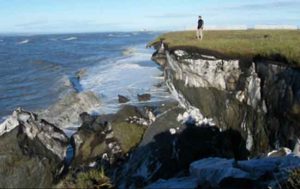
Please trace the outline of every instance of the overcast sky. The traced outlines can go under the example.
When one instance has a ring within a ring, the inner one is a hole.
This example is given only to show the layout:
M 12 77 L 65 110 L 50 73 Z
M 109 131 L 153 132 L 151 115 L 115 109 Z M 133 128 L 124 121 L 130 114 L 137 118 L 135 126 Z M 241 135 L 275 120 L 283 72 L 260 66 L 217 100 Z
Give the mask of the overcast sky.
M 27 32 L 50 33 L 111 31 L 138 31 L 143 29 L 152 30 L 181 30 L 195 27 L 198 15 L 202 15 L 205 21 L 205 25 L 221 27 L 225 26 L 244 25 L 251 27 L 255 25 L 300 25 L 300 0 L 255 0 L 249 1 L 239 0 L 0 0 L 0 33 L 15 32 L 22 33 Z

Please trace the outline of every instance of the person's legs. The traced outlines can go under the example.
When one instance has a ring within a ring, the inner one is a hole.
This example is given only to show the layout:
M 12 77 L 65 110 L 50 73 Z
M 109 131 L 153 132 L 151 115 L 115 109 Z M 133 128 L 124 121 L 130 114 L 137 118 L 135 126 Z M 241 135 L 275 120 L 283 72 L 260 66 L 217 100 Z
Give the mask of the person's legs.
M 199 41 L 200 38 L 200 32 L 198 28 L 196 31 L 196 36 Z
M 204 39 L 203 38 L 203 29 L 201 28 L 197 31 L 199 31 L 200 40 Z

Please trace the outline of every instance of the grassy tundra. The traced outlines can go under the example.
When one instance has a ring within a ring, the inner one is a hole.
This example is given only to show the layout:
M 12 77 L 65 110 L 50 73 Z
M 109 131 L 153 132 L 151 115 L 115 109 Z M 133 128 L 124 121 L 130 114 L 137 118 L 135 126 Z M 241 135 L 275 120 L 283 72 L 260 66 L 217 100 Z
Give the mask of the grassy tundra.
M 170 49 L 183 48 L 196 49 L 200 51 L 208 52 L 210 54 L 218 56 L 218 55 L 230 58 L 246 58 L 250 59 L 257 58 L 262 58 L 284 62 L 297 67 L 300 67 L 300 30 L 245 30 L 237 31 L 204 31 L 204 38 L 202 41 L 196 40 L 196 31 L 173 32 L 167 33 L 162 35 L 149 44 L 153 45 L 163 39 Z

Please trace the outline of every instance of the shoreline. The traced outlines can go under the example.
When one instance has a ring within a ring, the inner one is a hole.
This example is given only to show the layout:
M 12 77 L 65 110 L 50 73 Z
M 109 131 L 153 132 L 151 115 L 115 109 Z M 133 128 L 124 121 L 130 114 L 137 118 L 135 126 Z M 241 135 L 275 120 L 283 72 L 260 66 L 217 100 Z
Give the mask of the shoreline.
M 48 178 L 57 178 L 58 182 L 48 183 L 42 183 L 48 186 L 75 188 L 80 186 L 93 187 L 91 181 L 113 187 L 128 188 L 138 188 L 144 187 L 155 188 L 180 186 L 194 188 L 204 186 L 214 186 L 231 188 L 236 186 L 265 188 L 269 186 L 275 187 L 277 183 L 284 184 L 289 176 L 285 171 L 291 167 L 300 168 L 300 144 L 297 121 L 297 94 L 300 85 L 295 85 L 300 79 L 300 74 L 297 69 L 261 62 L 253 62 L 246 64 L 239 60 L 228 60 L 210 56 L 201 52 L 191 52 L 184 49 L 174 49 L 170 51 L 164 44 L 158 44 L 151 58 L 159 65 L 164 75 L 163 84 L 159 83 L 157 87 L 166 87 L 172 98 L 167 101 L 151 101 L 153 96 L 146 93 L 137 93 L 128 99 L 123 93 L 119 94 L 120 109 L 116 113 L 110 114 L 90 114 L 86 112 L 81 113 L 77 118 L 81 120 L 81 124 L 69 139 L 60 128 L 47 122 L 39 115 L 21 110 L 17 110 L 2 128 L 8 128 L 0 138 L 6 137 L 22 150 L 27 152 L 38 161 L 41 158 L 46 158 L 51 162 L 56 156 L 60 157 L 59 165 L 55 165 L 55 173 Z M 73 97 L 75 104 L 86 97 L 81 93 Z M 11 156 L 26 159 L 28 154 L 19 154 L 17 150 Z M 88 100 L 93 99 L 95 95 L 86 93 Z M 276 175 L 275 179 L 271 177 L 265 177 L 266 174 Z M 46 125 L 47 130 L 35 126 Z M 286 91 L 282 97 L 277 91 Z M 54 148 L 50 144 L 60 144 Z M 96 100 L 89 104 L 95 105 Z M 74 113 L 72 109 L 65 110 Z M 23 140 L 23 143 L 14 142 Z M 17 129 L 20 133 L 15 135 Z M 67 159 L 72 156 L 72 161 Z M 235 171 L 240 172 L 236 176 Z M 281 82 L 273 79 L 278 78 Z M 43 137 L 50 135 L 54 137 Z
M 93 91 L 102 99 L 115 99 L 106 103 L 109 104 L 117 102 L 116 96 L 118 92 L 134 95 L 135 88 L 140 90 L 136 92 L 142 93 L 150 88 L 147 83 L 143 83 L 131 85 L 136 81 L 132 79 L 125 82 L 126 70 L 130 71 L 129 76 L 137 76 L 142 78 L 137 81 L 153 83 L 156 79 L 149 78 L 151 74 L 158 74 L 154 63 L 151 67 L 146 64 L 153 51 L 149 49 L 144 49 L 144 44 L 155 37 L 155 34 L 139 33 L 124 33 L 117 35 L 109 36 L 109 32 L 90 35 L 51 35 L 43 36 L 9 37 L 3 38 L 4 42 L 0 46 L 8 48 L 1 48 L 1 54 L 5 54 L 11 59 L 3 60 L 0 64 L 5 68 L 0 70 L 0 75 L 5 76 L 0 88 L 7 90 L 0 95 L 1 100 L 0 107 L 2 111 L 0 115 L 6 116 L 11 114 L 12 110 L 20 106 L 32 111 L 38 111 L 46 108 L 52 105 L 60 99 L 68 90 L 73 91 L 74 86 L 76 91 L 89 90 Z M 87 74 L 79 73 L 84 84 L 78 85 L 77 78 L 77 73 L 83 68 Z M 30 41 L 25 44 L 17 44 L 26 39 Z M 110 91 L 110 93 L 104 93 L 101 91 Z M 4 65 L 10 64 L 9 68 Z M 141 89 L 144 85 L 146 89 Z M 80 50 L 79 47 L 85 47 Z

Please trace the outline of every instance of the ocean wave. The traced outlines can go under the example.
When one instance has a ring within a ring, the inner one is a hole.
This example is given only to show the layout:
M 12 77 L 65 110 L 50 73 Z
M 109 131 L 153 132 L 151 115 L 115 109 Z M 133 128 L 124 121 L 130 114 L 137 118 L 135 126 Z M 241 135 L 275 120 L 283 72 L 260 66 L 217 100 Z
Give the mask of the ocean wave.
M 69 37 L 62 40 L 66 41 L 77 40 L 79 38 L 75 37 Z
M 128 56 L 133 55 L 136 53 L 137 53 L 137 49 L 131 47 L 127 47 L 129 48 L 125 48 L 122 52 L 123 57 L 124 56 Z
M 118 91 L 125 91 L 129 88 L 147 88 L 151 87 L 151 78 L 152 74 L 158 74 L 159 70 L 155 67 L 150 68 L 142 66 L 137 63 L 126 62 L 126 60 L 119 60 L 113 65 L 111 65 L 105 69 L 101 66 L 88 70 L 88 75 L 80 81 L 81 85 L 82 85 L 84 90 L 90 90 L 95 92 L 99 94 L 100 93 L 105 94 L 105 96 L 112 97 L 117 96 Z M 139 83 L 145 83 L 145 85 L 143 84 L 140 85 Z
M 118 109 L 119 105 L 117 97 L 119 94 L 128 96 L 131 100 L 130 103 L 138 103 L 137 94 L 141 94 L 151 92 L 151 88 L 153 88 L 153 85 L 158 82 L 156 76 L 160 76 L 161 72 L 157 66 L 151 64 L 150 60 L 151 56 L 151 52 L 146 50 L 143 45 L 139 45 L 134 47 L 130 46 L 123 50 L 123 56 L 110 59 L 111 63 L 107 65 L 100 64 L 94 67 L 87 69 L 87 75 L 80 81 L 81 87 L 82 85 L 84 91 L 92 91 L 96 94 L 101 97 L 102 106 L 100 111 L 103 113 L 112 113 Z
M 50 72 L 50 69 L 53 70 L 57 69 L 55 70 L 61 69 L 62 66 L 59 63 L 47 61 L 48 60 L 36 60 L 32 62 L 32 64 L 37 65 L 41 66 L 40 67 L 40 68 L 49 69 Z
M 132 32 L 131 34 L 134 36 L 139 35 L 139 33 L 137 32 Z
M 115 65 L 118 66 L 118 70 L 127 69 L 143 69 L 144 67 L 138 64 L 132 63 L 124 63 L 126 64 Z
M 127 37 L 131 37 L 131 35 L 129 34 L 115 34 L 112 33 L 108 34 L 108 37 L 113 37 L 120 38 Z
M 26 44 L 30 42 L 30 40 L 28 39 L 21 41 L 16 44 Z

